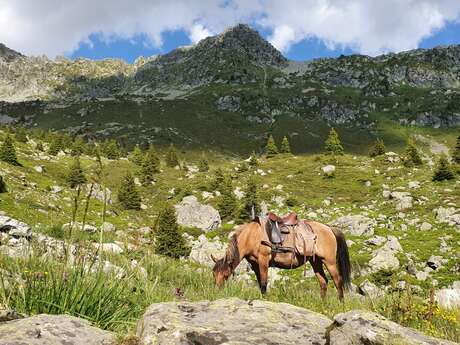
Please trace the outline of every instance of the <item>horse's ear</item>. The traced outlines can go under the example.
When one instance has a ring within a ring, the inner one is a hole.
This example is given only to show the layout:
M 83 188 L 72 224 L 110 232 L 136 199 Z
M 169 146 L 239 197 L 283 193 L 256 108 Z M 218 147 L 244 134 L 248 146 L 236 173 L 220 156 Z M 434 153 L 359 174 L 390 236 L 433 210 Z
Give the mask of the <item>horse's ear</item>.
M 211 254 L 211 259 L 215 262 L 213 263 L 217 263 L 218 259 L 215 258 L 213 254 Z
M 261 222 L 259 216 L 255 216 L 252 220 L 254 222 L 261 224 Z

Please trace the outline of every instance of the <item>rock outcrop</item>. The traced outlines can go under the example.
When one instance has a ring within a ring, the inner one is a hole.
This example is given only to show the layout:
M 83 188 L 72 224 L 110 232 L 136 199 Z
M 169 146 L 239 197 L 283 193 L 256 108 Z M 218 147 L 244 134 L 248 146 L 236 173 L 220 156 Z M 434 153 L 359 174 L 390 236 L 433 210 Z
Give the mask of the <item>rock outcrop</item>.
M 175 205 L 177 217 L 178 224 L 185 227 L 193 227 L 198 228 L 206 232 L 213 230 L 217 228 L 221 225 L 221 219 L 218 211 L 211 206 L 200 204 L 195 196 L 186 196 L 179 204 Z
M 91 326 L 88 321 L 67 315 L 45 315 L 43 314 L 27 318 L 4 322 L 0 322 L 0 344 L 3 345 L 97 345 L 115 345 L 115 337 L 110 333 Z

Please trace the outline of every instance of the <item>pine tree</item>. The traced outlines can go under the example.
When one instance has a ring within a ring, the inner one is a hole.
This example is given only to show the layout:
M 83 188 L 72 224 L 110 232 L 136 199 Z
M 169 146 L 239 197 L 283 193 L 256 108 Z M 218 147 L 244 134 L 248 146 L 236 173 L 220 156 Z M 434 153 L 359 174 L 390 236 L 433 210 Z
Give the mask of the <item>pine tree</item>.
M 71 155 L 74 156 L 79 156 L 84 153 L 85 149 L 85 142 L 81 136 L 77 136 L 79 137 L 76 137 L 71 145 Z
M 255 181 L 252 177 L 248 182 L 247 186 L 245 190 L 245 195 L 242 202 L 242 206 L 239 212 L 238 217 L 239 221 L 247 221 L 251 220 L 253 211 L 253 209 L 256 216 L 260 212 L 259 205 L 257 186 Z
M 185 240 L 180 232 L 174 207 L 168 204 L 164 208 L 160 214 L 158 219 L 157 226 L 155 230 L 155 252 L 158 254 L 174 258 L 179 258 L 183 256 L 187 256 L 189 253 L 189 249 L 186 245 Z
M 439 181 L 450 180 L 455 178 L 455 175 L 447 158 L 445 155 L 441 155 L 439 159 L 438 163 L 432 178 L 433 181 Z
M 166 162 L 167 166 L 171 167 L 175 167 L 179 165 L 179 160 L 176 148 L 174 148 L 176 147 L 172 144 L 171 143 L 166 154 Z
M 74 188 L 87 182 L 87 180 L 81 167 L 79 156 L 75 156 L 73 164 L 70 167 L 67 175 L 66 180 L 70 188 Z
M 233 192 L 233 187 L 231 179 L 229 176 L 226 176 L 223 181 L 221 187 L 221 195 L 220 199 L 218 203 L 218 208 L 220 216 L 224 219 L 230 219 L 234 215 L 236 207 L 236 200 L 235 196 Z
M 104 142 L 103 147 L 103 152 L 106 157 L 107 158 L 113 160 L 120 158 L 121 154 L 119 146 L 115 139 L 111 139 L 113 140 L 106 141 Z
M 201 159 L 200 160 L 198 164 L 198 168 L 200 172 L 205 172 L 209 171 L 209 163 L 204 154 L 203 154 Z
M 60 151 L 64 149 L 63 140 L 63 138 L 59 135 L 54 135 L 50 144 L 50 146 L 47 153 L 53 156 L 57 155 Z
M 455 163 L 460 165 L 460 134 L 457 138 L 456 145 L 453 154 L 452 158 Z
M 249 162 L 249 166 L 253 168 L 256 168 L 259 164 L 256 153 L 253 151 L 250 157 Z
M 0 176 L 0 193 L 5 193 L 7 192 L 7 188 L 6 183 L 1 175 Z
M 325 149 L 327 154 L 338 155 L 343 155 L 344 153 L 344 149 L 342 145 L 341 144 L 338 134 L 334 128 L 331 128 L 329 135 L 325 142 Z
M 282 153 L 286 153 L 290 154 L 291 152 L 290 144 L 288 138 L 285 136 L 284 135 L 281 145 L 280 152 Z
M 153 146 L 150 146 L 149 150 L 145 154 L 142 161 L 141 166 L 140 172 L 142 184 L 147 185 L 154 181 L 155 174 L 159 172 L 159 160 L 155 150 Z
M 129 157 L 129 160 L 135 164 L 139 166 L 141 166 L 144 159 L 144 154 L 139 146 L 140 145 L 136 145 L 133 150 Z
M 370 157 L 376 157 L 385 154 L 386 150 L 384 143 L 382 139 L 378 138 L 374 143 L 372 149 L 371 147 L 370 154 L 369 152 Z
M 17 142 L 26 143 L 27 141 L 27 135 L 26 131 L 24 127 L 21 126 L 17 128 L 15 134 L 15 139 Z
M 10 136 L 11 135 L 7 135 L 1 147 L 0 148 L 0 160 L 8 163 L 12 165 L 20 166 L 20 164 L 18 161 L 14 145 L 13 140 Z
M 118 200 L 124 209 L 131 210 L 139 210 L 141 205 L 141 198 L 135 184 L 133 176 L 128 172 L 123 178 L 119 187 L 118 192 Z
M 266 150 L 266 156 L 270 158 L 278 154 L 279 152 L 274 139 L 272 135 L 270 135 L 267 142 L 265 152 Z
M 417 148 L 415 142 L 412 138 L 408 138 L 407 145 L 405 151 L 405 155 L 403 161 L 405 166 L 410 167 L 416 165 L 414 166 L 422 165 L 422 160 Z
M 215 170 L 213 179 L 210 185 L 210 190 L 214 192 L 214 191 L 218 191 L 220 192 L 222 184 L 223 184 L 224 180 L 224 176 L 223 172 L 221 168 L 219 168 Z

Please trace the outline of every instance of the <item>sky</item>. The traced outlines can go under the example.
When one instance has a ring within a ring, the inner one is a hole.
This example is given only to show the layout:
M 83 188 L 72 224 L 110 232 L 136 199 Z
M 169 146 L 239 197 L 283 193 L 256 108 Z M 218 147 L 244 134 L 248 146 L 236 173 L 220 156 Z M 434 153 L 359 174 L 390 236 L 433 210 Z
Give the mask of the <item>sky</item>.
M 0 42 L 27 55 L 46 55 L 51 58 L 62 55 L 72 58 L 83 57 L 98 59 L 110 57 L 122 58 L 131 63 L 140 55 L 147 56 L 166 53 L 179 46 L 194 44 L 205 37 L 217 34 L 238 23 L 247 23 L 259 32 L 288 58 L 294 60 L 306 60 L 357 53 L 374 56 L 390 52 L 398 52 L 418 48 L 430 48 L 438 45 L 460 44 L 460 0 L 39 0 L 0 0 Z

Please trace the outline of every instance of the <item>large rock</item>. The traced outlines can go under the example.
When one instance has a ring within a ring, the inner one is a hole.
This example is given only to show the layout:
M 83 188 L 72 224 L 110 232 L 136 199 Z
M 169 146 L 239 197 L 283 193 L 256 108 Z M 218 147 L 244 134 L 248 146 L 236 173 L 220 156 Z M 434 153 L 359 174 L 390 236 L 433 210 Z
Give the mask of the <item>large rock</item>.
M 226 245 L 221 242 L 217 240 L 208 240 L 205 235 L 200 235 L 197 240 L 193 240 L 191 243 L 191 251 L 189 257 L 189 259 L 200 264 L 212 267 L 214 264 L 213 260 L 211 259 L 211 255 L 217 258 L 221 258 L 225 253 Z
M 265 344 L 289 345 L 296 344 L 326 344 L 326 328 L 332 323 L 326 316 L 284 303 L 275 303 L 257 300 L 250 302 L 235 298 L 217 300 L 213 302 L 205 301 L 193 303 L 185 302 L 174 302 L 153 304 L 147 310 L 138 324 L 137 333 L 145 345 L 162 344 L 174 345 L 191 344 L 236 344 L 240 345 Z
M 374 227 L 377 223 L 375 221 L 365 216 L 361 215 L 347 215 L 339 218 L 335 220 L 332 224 L 342 229 L 351 235 L 356 236 L 372 236 L 374 233 Z
M 402 251 L 402 248 L 397 238 L 393 236 L 388 236 L 387 241 L 383 246 L 375 251 L 373 258 L 369 261 L 369 265 L 371 269 L 371 271 L 376 272 L 380 270 L 394 270 L 399 268 L 400 264 L 396 254 Z
M 30 239 L 32 234 L 31 228 L 26 224 L 14 219 L 7 216 L 0 216 L 0 233 L 5 233 L 14 238 L 25 238 Z
M 110 333 L 91 326 L 88 321 L 67 315 L 39 315 L 28 318 L 0 323 L 0 344 L 3 345 L 96 345 L 104 345 L 115 344 L 115 337 Z
M 435 294 L 435 299 L 438 304 L 442 307 L 449 309 L 460 309 L 460 288 L 445 288 L 443 289 L 437 290 Z
M 200 204 L 195 196 L 186 196 L 179 204 L 175 205 L 178 223 L 182 226 L 189 227 L 193 227 L 198 228 L 206 232 L 213 230 L 217 228 L 221 225 L 221 219 L 218 211 L 211 206 Z
M 450 225 L 456 225 L 460 230 L 460 210 L 453 207 L 443 208 L 445 207 L 440 207 L 433 210 L 436 216 L 437 221 L 441 223 L 446 223 Z
M 334 317 L 334 323 L 329 332 L 329 345 L 358 345 L 362 344 L 375 345 L 453 345 L 456 343 L 430 337 L 409 328 L 404 327 L 386 319 L 383 316 L 370 312 L 356 310 L 345 313 L 339 314 Z

